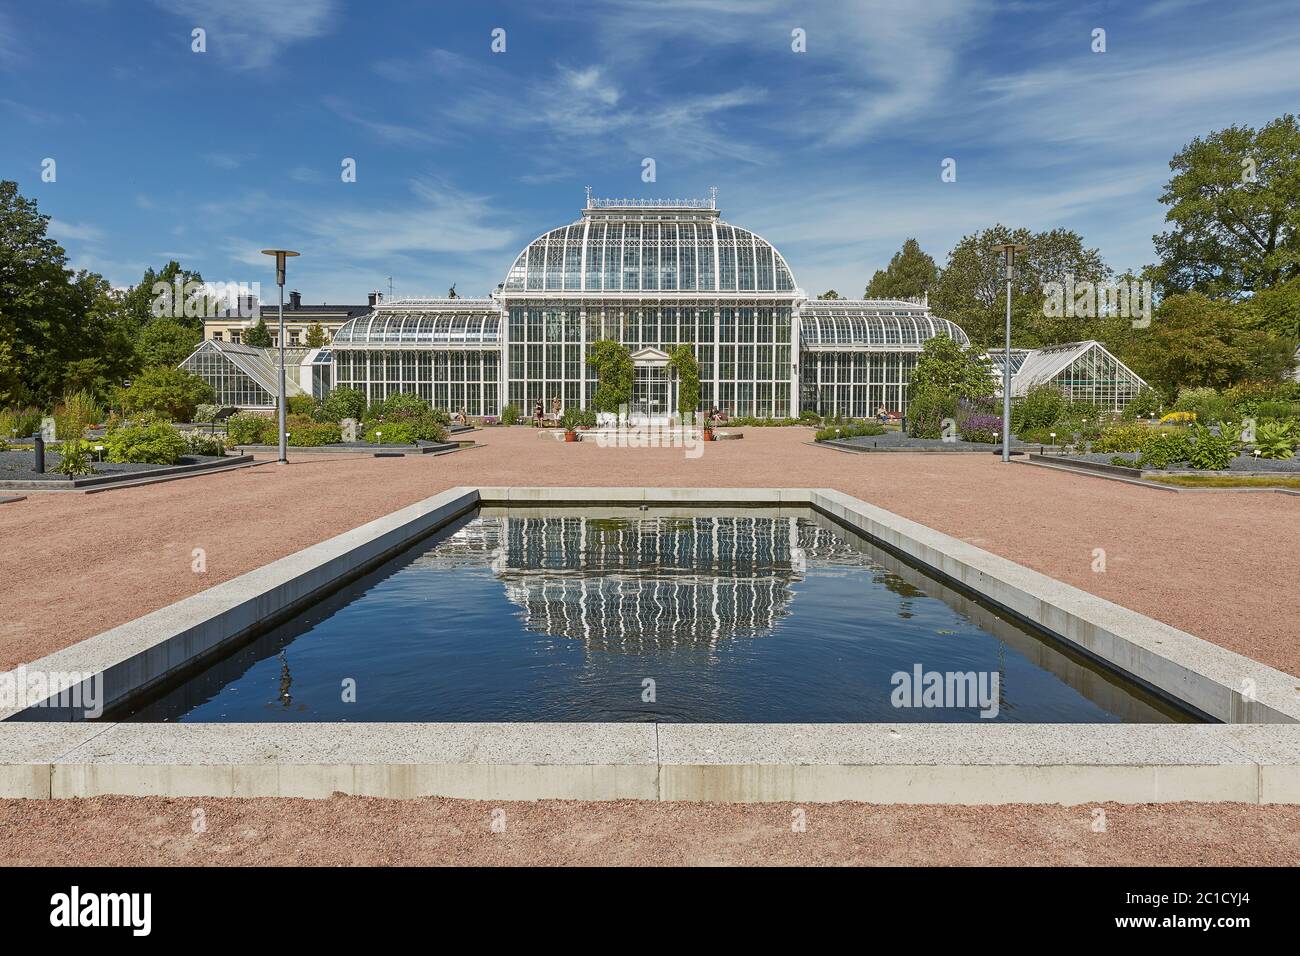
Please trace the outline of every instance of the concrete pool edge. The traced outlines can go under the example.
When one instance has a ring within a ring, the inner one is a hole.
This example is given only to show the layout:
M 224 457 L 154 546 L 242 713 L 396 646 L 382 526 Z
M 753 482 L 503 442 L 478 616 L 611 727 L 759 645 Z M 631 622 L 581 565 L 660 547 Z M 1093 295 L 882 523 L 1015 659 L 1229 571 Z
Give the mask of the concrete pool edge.
M 436 796 L 489 801 L 554 799 L 749 802 L 833 802 L 963 804 L 1050 803 L 1054 804 L 1189 802 L 1300 803 L 1300 725 L 739 724 L 735 725 L 626 723 L 362 724 L 0 724 L 0 798 L 86 798 L 104 795 L 188 797 L 329 797 L 333 792 L 396 799 Z
M 93 723 L 0 723 L 0 796 L 87 796 L 99 793 L 142 793 L 178 796 L 235 795 L 272 784 L 278 795 L 327 795 L 335 790 L 392 796 L 433 794 L 490 799 L 824 799 L 896 802 L 1093 802 L 1097 800 L 1232 800 L 1300 803 L 1300 701 L 1296 678 L 840 492 L 822 489 L 455 487 L 27 665 L 29 671 L 103 673 L 110 704 L 158 682 L 272 620 L 278 620 L 480 506 L 674 506 L 807 507 L 1016 615 L 1046 628 L 1087 653 L 1229 724 L 1215 731 L 1241 730 L 1268 760 L 1231 747 L 1191 763 L 1178 759 L 1206 728 L 1153 725 L 944 725 L 908 763 L 843 760 L 849 740 L 870 740 L 892 726 L 891 743 L 925 725 L 809 725 L 840 729 L 825 762 L 806 763 L 764 756 L 782 752 L 784 725 L 728 725 L 728 732 L 757 734 L 752 750 L 717 763 L 702 745 L 691 761 L 662 761 L 662 740 L 690 743 L 692 733 L 722 734 L 717 725 L 529 724 L 489 725 L 298 725 L 288 728 L 252 724 L 144 725 Z M 511 747 L 533 756 L 522 762 L 471 755 L 448 763 L 399 753 L 390 761 L 358 761 L 352 750 L 373 727 L 415 740 L 465 727 L 502 727 Z M 556 726 L 575 727 L 571 735 L 596 745 L 625 727 L 657 727 L 654 766 L 612 751 L 585 764 L 553 763 L 537 747 Z M 315 733 L 326 735 L 320 763 L 284 762 L 282 749 L 237 766 L 222 759 L 271 736 L 289 747 Z M 930 760 L 945 739 L 967 740 L 966 748 L 1005 747 L 983 763 Z M 176 744 L 178 760 L 137 749 L 132 757 L 110 746 L 146 734 L 152 727 L 157 745 Z M 204 739 L 184 727 L 223 728 L 228 749 L 185 748 L 185 742 Z M 1153 734 L 1168 747 L 1144 752 L 1141 742 Z M 1025 761 L 1036 746 L 1047 762 Z M 1086 741 L 1108 741 L 1107 747 L 1080 748 Z M 26 714 L 59 719 L 53 709 Z M 18 711 L 0 711 L 0 722 Z

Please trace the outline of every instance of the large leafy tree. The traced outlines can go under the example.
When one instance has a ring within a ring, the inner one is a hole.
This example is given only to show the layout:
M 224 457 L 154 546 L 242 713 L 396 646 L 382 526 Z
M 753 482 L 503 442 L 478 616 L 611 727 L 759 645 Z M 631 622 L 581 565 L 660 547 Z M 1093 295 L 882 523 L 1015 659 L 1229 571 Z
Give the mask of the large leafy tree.
M 1003 341 L 1006 308 L 1005 267 L 997 246 L 1010 241 L 1028 246 L 1028 251 L 1018 258 L 1012 286 L 1012 341 L 1019 347 L 1050 345 L 1096 337 L 1100 322 L 1095 319 L 1070 317 L 1050 318 L 1044 312 L 1044 285 L 1049 282 L 1065 282 L 1067 276 L 1076 283 L 1109 281 L 1111 272 L 1096 249 L 1086 248 L 1080 235 L 1064 228 L 1035 233 L 1023 228 L 1013 229 L 1000 224 L 961 239 L 950 254 L 930 300 L 936 313 L 959 324 L 975 344 L 987 347 L 998 345 Z
M 1241 309 L 1257 323 L 1258 327 L 1265 329 L 1280 337 L 1300 340 L 1300 277 L 1256 293 L 1241 302 Z
M 976 349 L 963 349 L 945 334 L 928 339 L 909 381 L 911 392 L 914 396 L 924 392 L 935 392 L 957 399 L 972 399 L 991 395 L 995 389 L 989 361 Z
M 900 251 L 892 257 L 886 269 L 876 271 L 863 293 L 865 298 L 906 299 L 919 298 L 933 290 L 938 280 L 939 270 L 933 258 L 924 252 L 914 238 L 908 238 L 904 243 Z
M 1152 238 L 1161 259 L 1157 272 L 1163 292 L 1199 291 L 1211 296 L 1235 296 L 1268 288 L 1300 276 L 1300 127 L 1295 116 L 1288 113 L 1257 130 L 1237 125 L 1194 140 L 1172 158 L 1169 165 L 1174 174 L 1160 200 L 1169 206 L 1166 219 L 1174 228 Z
M 123 310 L 139 329 L 156 319 L 165 318 L 202 334 L 203 316 L 213 314 L 219 306 L 203 286 L 203 276 L 197 271 L 183 268 L 177 260 L 170 260 L 159 270 L 147 269 L 140 282 L 126 291 L 123 300 Z M 159 284 L 169 291 L 163 293 Z
M 1180 388 L 1205 386 L 1223 388 L 1240 382 L 1276 380 L 1292 368 L 1295 340 L 1272 333 L 1246 306 L 1193 293 L 1176 294 L 1163 300 L 1150 327 L 1132 336 L 1120 355 L 1132 369 L 1172 399 Z
M 146 368 L 159 365 L 177 366 L 191 354 L 201 339 L 201 333 L 180 320 L 169 318 L 155 318 L 140 329 L 136 338 L 136 354 L 140 368 Z
M 121 326 L 120 307 L 105 279 L 93 273 L 68 269 L 66 251 L 46 233 L 50 217 L 39 213 L 36 202 L 22 197 L 14 181 L 0 181 L 0 403 L 31 402 L 49 407 L 69 388 L 89 387 L 99 392 L 128 371 L 131 364 L 130 338 Z

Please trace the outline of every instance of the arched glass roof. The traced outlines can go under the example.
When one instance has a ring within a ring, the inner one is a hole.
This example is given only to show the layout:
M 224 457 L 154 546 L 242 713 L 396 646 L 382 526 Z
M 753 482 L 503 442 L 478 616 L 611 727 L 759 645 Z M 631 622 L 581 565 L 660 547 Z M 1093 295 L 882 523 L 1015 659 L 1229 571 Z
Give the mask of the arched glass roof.
M 536 291 L 638 292 L 647 291 L 757 292 L 790 293 L 797 287 L 785 259 L 770 243 L 755 234 L 704 214 L 681 211 L 659 215 L 594 215 L 541 235 L 519 254 L 504 283 L 505 293 Z
M 800 310 L 800 343 L 802 347 L 826 350 L 859 350 L 920 351 L 928 340 L 938 335 L 946 335 L 962 347 L 969 347 L 969 339 L 962 329 L 954 323 L 930 314 L 927 308 L 914 303 L 885 300 L 817 300 L 804 305 Z
M 457 346 L 484 348 L 498 348 L 500 343 L 500 315 L 493 300 L 446 299 L 442 300 L 421 300 L 419 304 L 401 308 L 383 308 L 347 321 L 335 335 L 331 344 L 334 349 L 406 346 L 442 347 Z

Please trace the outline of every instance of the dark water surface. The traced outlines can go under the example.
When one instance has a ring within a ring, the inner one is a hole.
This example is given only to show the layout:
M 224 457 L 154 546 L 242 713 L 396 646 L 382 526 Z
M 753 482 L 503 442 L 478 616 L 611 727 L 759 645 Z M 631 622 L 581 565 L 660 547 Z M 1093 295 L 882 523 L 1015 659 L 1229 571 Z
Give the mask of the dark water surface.
M 980 721 L 980 703 L 949 698 L 939 707 L 896 707 L 896 673 L 973 672 L 983 681 L 995 720 L 1019 722 L 1158 722 L 1188 718 L 1115 676 L 962 596 L 819 517 L 739 510 L 720 517 L 668 513 L 492 510 L 462 522 L 323 602 L 117 719 L 144 721 L 582 721 L 819 722 Z

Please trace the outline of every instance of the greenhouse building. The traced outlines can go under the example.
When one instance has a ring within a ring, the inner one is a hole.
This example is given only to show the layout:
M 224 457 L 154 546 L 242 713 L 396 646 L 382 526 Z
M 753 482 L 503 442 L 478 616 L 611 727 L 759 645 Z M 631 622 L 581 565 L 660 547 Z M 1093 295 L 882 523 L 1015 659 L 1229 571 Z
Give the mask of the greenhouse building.
M 908 379 L 927 340 L 943 334 L 964 347 L 970 343 L 962 328 L 931 313 L 926 301 L 808 299 L 783 255 L 763 237 L 722 220 L 714 198 L 706 200 L 601 200 L 589 196 L 578 220 L 542 234 L 519 253 L 491 297 L 377 299 L 375 309 L 344 322 L 327 347 L 304 356 L 294 377 L 302 391 L 318 394 L 330 387 L 360 388 L 374 402 L 396 392 L 414 392 L 438 407 L 478 416 L 497 416 L 508 402 L 528 416 L 536 404 L 589 407 L 596 391 L 595 369 L 586 361 L 591 343 L 611 338 L 628 348 L 636 371 L 629 411 L 656 418 L 717 408 L 731 416 L 792 417 L 803 411 L 855 417 L 906 412 Z M 681 344 L 690 347 L 699 366 L 700 392 L 696 409 L 680 408 L 678 381 L 668 352 Z M 238 367 L 251 362 L 225 348 L 186 363 L 210 379 L 223 358 Z

